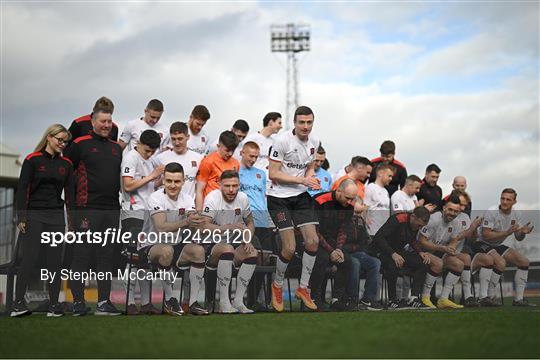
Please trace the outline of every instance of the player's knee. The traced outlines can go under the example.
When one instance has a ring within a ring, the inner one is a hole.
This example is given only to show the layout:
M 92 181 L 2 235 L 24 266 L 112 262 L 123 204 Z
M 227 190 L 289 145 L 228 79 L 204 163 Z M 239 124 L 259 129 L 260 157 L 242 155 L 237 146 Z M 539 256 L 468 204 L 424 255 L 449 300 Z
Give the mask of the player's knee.
M 528 259 L 522 256 L 520 257 L 519 257 L 516 265 L 519 267 L 528 267 L 530 263 Z
M 500 271 L 504 271 L 506 267 L 506 261 L 501 257 L 499 257 L 494 259 L 494 267 Z
M 195 245 L 193 249 L 193 256 L 195 261 L 200 262 L 204 261 L 205 255 L 205 251 L 203 247 L 199 245 Z
M 304 245 L 305 249 L 311 252 L 316 252 L 318 248 L 318 239 L 316 236 L 315 238 L 307 239 L 304 241 Z
M 431 272 L 440 273 L 442 272 L 443 264 L 441 260 L 440 259 L 432 261 L 430 265 L 430 269 L 433 271 Z
M 477 259 L 479 266 L 486 267 L 493 267 L 494 265 L 494 259 L 486 254 L 479 254 Z
M 283 244 L 281 253 L 284 258 L 288 260 L 292 259 L 293 256 L 295 251 L 295 244 L 293 243 L 291 244 Z

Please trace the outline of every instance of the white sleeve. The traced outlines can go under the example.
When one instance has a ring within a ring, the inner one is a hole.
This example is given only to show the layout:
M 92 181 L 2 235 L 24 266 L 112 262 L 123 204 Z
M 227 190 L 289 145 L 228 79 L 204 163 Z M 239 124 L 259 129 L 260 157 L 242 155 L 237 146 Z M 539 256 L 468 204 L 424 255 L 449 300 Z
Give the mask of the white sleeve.
M 521 211 L 517 210 L 515 210 L 515 215 L 514 215 L 516 222 L 516 223 L 518 227 L 522 227 L 525 226 L 522 214 L 523 215 Z
M 273 141 L 273 143 L 270 149 L 271 149 L 269 158 L 274 161 L 283 162 L 284 157 L 286 149 L 285 148 L 285 144 L 282 140 L 282 136 Z
M 132 122 L 130 121 L 129 121 L 124 128 L 121 133 L 119 137 L 119 141 L 122 141 L 128 145 L 131 139 L 132 126 Z
M 210 217 L 214 221 L 216 217 L 219 210 L 219 203 L 218 205 L 215 199 L 215 196 L 211 196 L 212 192 L 205 197 L 202 215 Z
M 244 196 L 242 202 L 242 217 L 244 220 L 245 221 L 248 217 L 252 215 L 252 212 L 250 206 L 249 200 L 247 196 Z
M 150 216 L 162 212 L 166 211 L 165 210 L 163 206 L 160 202 L 158 197 L 157 197 L 154 192 L 148 199 L 148 207 L 150 210 Z
M 427 225 L 423 227 L 419 232 L 429 240 L 432 240 L 432 238 L 435 232 L 436 226 L 433 221 L 430 220 Z
M 123 159 L 121 165 L 122 177 L 128 177 L 135 178 L 135 175 L 137 163 L 137 159 L 131 151 L 129 151 Z
M 498 210 L 487 210 L 484 216 L 484 218 L 482 226 L 484 228 L 493 229 L 495 225 L 496 218 Z
M 398 192 L 396 192 L 392 195 L 391 200 L 391 208 L 393 212 L 404 211 L 405 209 L 403 202 L 402 202 Z
M 372 187 L 368 185 L 366 188 L 365 193 L 364 203 L 368 206 L 371 207 L 375 206 L 377 203 L 373 196 L 373 192 Z

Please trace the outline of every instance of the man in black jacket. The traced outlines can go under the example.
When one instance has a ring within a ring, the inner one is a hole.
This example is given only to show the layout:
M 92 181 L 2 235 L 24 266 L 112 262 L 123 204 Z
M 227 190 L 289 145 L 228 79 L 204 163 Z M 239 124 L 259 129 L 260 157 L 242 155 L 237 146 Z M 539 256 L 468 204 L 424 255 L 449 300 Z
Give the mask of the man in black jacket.
M 345 179 L 336 190 L 319 194 L 314 197 L 316 210 L 319 220 L 317 231 L 319 239 L 319 247 L 316 260 L 310 280 L 310 287 L 313 293 L 312 297 L 320 310 L 323 302 L 325 290 L 323 285 L 326 271 L 329 264 L 337 266 L 335 276 L 333 297 L 337 300 L 330 306 L 335 310 L 345 310 L 346 306 L 345 297 L 345 290 L 349 276 L 351 259 L 347 252 L 342 250 L 347 238 L 351 236 L 352 222 L 354 211 L 353 205 L 357 198 L 357 187 L 353 180 Z
M 122 148 L 115 142 L 109 138 L 112 127 L 112 110 L 100 109 L 92 114 L 92 121 L 93 130 L 91 134 L 76 138 L 66 151 L 66 155 L 72 162 L 77 175 L 75 203 L 76 212 L 73 226 L 75 230 L 83 233 L 90 231 L 95 234 L 99 232 L 103 237 L 107 229 L 110 234 L 118 228 L 120 212 L 119 196 L 120 184 L 120 170 L 122 158 Z M 73 251 L 72 270 L 76 277 L 88 271 L 89 261 L 93 255 L 96 259 L 96 277 L 98 285 L 98 304 L 95 315 L 119 315 L 120 313 L 109 300 L 111 286 L 114 248 L 115 244 L 90 243 L 86 236 L 81 236 L 84 242 L 75 244 Z M 70 281 L 74 300 L 73 316 L 81 316 L 87 313 L 84 296 L 84 282 L 74 278 Z
M 437 184 L 441 171 L 441 169 L 435 164 L 431 164 L 427 166 L 420 190 L 417 195 L 418 200 L 424 200 L 424 205 L 431 204 L 435 206 L 431 213 L 436 212 L 442 210 L 442 189 Z
M 386 222 L 378 231 L 374 237 L 372 250 L 378 252 L 384 271 L 384 276 L 388 283 L 389 302 L 388 309 L 398 309 L 402 307 L 397 300 L 396 291 L 396 284 L 400 269 L 406 269 L 412 272 L 411 277 L 413 278 L 412 291 L 412 296 L 407 307 L 418 308 L 427 308 L 418 297 L 421 292 L 427 268 L 431 261 L 431 255 L 421 251 L 416 241 L 416 237 L 419 230 L 428 223 L 430 216 L 429 211 L 424 207 L 417 207 L 410 213 L 399 213 L 391 216 Z

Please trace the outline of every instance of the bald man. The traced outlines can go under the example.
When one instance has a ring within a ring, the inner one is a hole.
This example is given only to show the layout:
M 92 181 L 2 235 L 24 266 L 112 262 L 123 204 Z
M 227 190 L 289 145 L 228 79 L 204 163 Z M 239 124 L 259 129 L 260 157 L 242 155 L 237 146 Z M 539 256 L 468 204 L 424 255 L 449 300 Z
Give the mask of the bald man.
M 467 187 L 467 179 L 463 176 L 456 176 L 453 180 L 452 186 L 453 190 L 466 191 Z M 467 214 L 470 218 L 471 214 L 472 206 L 472 201 L 469 201 L 469 202 L 464 211 L 463 212 Z M 443 204 L 446 204 L 450 195 L 448 195 L 443 198 Z
M 337 299 L 331 306 L 333 310 L 341 311 L 345 310 L 347 305 L 345 296 L 345 292 L 350 272 L 351 260 L 347 252 L 343 251 L 343 247 L 348 237 L 352 237 L 352 219 L 354 212 L 354 203 L 357 199 L 358 187 L 352 179 L 345 179 L 336 190 L 319 194 L 314 197 L 316 210 L 319 220 L 317 231 L 320 244 L 310 281 L 313 299 L 321 311 L 324 300 L 325 290 L 323 286 L 326 268 L 329 264 L 338 266 L 335 276 L 333 298 Z

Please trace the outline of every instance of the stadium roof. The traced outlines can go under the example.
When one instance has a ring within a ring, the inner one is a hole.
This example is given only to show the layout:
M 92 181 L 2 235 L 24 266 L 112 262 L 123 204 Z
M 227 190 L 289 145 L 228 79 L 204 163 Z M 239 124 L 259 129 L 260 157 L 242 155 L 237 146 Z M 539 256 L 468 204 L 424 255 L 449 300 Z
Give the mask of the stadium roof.
M 7 183 L 11 184 L 16 183 L 19 177 L 20 170 L 21 166 L 21 162 L 19 160 L 20 155 L 5 145 L 0 142 L 0 185 L 3 185 Z

